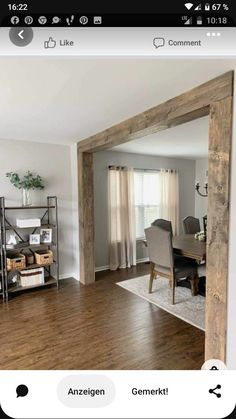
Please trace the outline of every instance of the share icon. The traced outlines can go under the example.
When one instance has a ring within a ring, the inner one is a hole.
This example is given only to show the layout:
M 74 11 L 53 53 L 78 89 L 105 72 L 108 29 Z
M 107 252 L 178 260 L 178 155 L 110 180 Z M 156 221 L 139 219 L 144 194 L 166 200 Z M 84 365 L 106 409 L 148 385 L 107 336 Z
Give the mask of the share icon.
M 220 398 L 221 397 L 221 393 L 218 393 L 214 391 L 217 390 L 221 389 L 221 385 L 217 385 L 215 388 L 211 389 L 209 389 L 209 393 L 211 394 L 215 394 L 217 398 Z

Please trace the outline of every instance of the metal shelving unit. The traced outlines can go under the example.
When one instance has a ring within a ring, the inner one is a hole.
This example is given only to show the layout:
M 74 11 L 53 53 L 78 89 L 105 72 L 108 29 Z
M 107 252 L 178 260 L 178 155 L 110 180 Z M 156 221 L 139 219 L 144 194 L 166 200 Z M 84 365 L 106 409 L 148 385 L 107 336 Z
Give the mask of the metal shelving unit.
M 2 226 L 2 221 L 0 216 L 0 288 L 1 286 L 0 293 L 1 298 L 2 296 L 3 302 L 5 299 L 5 286 L 4 273 L 4 267 L 3 250 L 2 252 L 3 246 L 3 240 L 2 231 L 3 233 Z
M 59 260 L 58 237 L 58 218 L 57 197 L 53 196 L 47 196 L 47 205 L 43 206 L 32 206 L 28 207 L 12 206 L 5 206 L 5 197 L 0 197 L 0 278 L 1 286 L 0 295 L 2 295 L 3 301 L 8 301 L 9 294 L 14 294 L 28 290 L 47 286 L 55 284 L 59 288 Z M 34 251 L 38 249 L 45 249 L 45 248 L 53 251 L 53 262 L 47 265 L 33 264 L 26 266 L 24 270 L 43 267 L 45 271 L 45 280 L 43 284 L 23 287 L 19 285 L 14 285 L 11 281 L 12 274 L 17 274 L 21 270 L 13 269 L 10 271 L 7 270 L 7 256 L 15 252 L 23 253 L 27 250 L 34 254 Z M 44 210 L 41 219 L 41 227 L 33 227 L 21 228 L 11 223 L 8 218 L 8 211 L 21 211 Z M 32 245 L 24 240 L 20 233 L 21 230 L 32 230 L 27 234 L 35 234 L 40 228 L 52 228 L 53 232 L 53 241 L 50 243 L 44 243 L 36 245 Z M 19 243 L 10 249 L 7 249 L 7 231 L 13 231 L 19 240 Z M 52 267 L 54 267 L 54 273 L 52 276 Z

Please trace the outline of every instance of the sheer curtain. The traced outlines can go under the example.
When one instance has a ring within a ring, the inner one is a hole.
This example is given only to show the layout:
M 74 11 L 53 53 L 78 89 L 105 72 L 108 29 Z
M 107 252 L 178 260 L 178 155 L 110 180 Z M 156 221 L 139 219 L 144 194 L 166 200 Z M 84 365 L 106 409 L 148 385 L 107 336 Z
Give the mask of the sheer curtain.
M 145 228 L 149 227 L 154 220 L 160 218 L 160 208 L 161 204 L 160 197 L 160 171 L 137 170 L 137 168 L 134 172 L 134 182 L 135 204 L 136 231 L 136 239 L 143 239 L 145 236 Z
M 110 270 L 114 270 L 121 268 L 131 267 L 132 265 L 136 265 L 136 244 L 135 221 L 134 190 L 134 184 L 133 169 L 122 167 L 110 167 L 108 173 L 108 188 L 109 210 L 109 260 Z
M 161 169 L 160 174 L 160 183 L 161 205 L 160 212 L 161 218 L 171 221 L 172 223 L 173 234 L 175 235 L 179 234 L 179 176 L 177 171 L 171 170 Z

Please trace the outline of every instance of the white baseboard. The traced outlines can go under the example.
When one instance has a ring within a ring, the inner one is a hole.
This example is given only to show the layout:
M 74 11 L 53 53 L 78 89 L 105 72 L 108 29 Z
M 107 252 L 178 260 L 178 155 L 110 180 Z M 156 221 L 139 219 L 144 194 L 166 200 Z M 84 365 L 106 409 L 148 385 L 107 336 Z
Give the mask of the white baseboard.
M 95 272 L 106 271 L 104 270 L 109 270 L 109 265 L 106 266 L 96 267 L 95 268 Z
M 138 259 L 136 262 L 137 264 L 142 263 L 149 262 L 149 258 L 147 256 L 146 258 Z
M 104 265 L 106 266 L 97 267 L 95 268 L 95 272 L 99 272 L 107 270 L 109 270 L 109 265 Z M 138 259 L 136 262 L 136 264 L 144 263 L 149 261 L 149 259 L 147 256 L 146 258 Z
M 68 273 L 60 274 L 59 279 L 60 280 L 66 279 L 71 277 L 79 281 L 79 279 L 78 275 L 74 272 L 72 273 Z M 106 266 L 95 267 L 95 272 L 100 272 L 102 271 L 109 270 L 109 265 L 104 265 Z M 138 259 L 136 262 L 136 264 L 144 263 L 149 261 L 149 259 L 147 256 L 146 258 Z
M 59 280 L 61 280 L 71 278 L 77 279 L 76 276 L 77 275 L 73 272 L 74 273 L 70 273 L 66 274 L 67 273 L 61 274 L 59 276 Z

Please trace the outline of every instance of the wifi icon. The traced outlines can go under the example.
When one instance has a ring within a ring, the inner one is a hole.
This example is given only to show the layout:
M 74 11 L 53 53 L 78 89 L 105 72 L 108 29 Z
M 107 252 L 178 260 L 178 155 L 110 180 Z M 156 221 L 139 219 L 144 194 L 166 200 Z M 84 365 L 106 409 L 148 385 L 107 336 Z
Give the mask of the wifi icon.
M 185 6 L 189 11 L 193 6 L 193 4 L 191 3 L 186 3 Z

